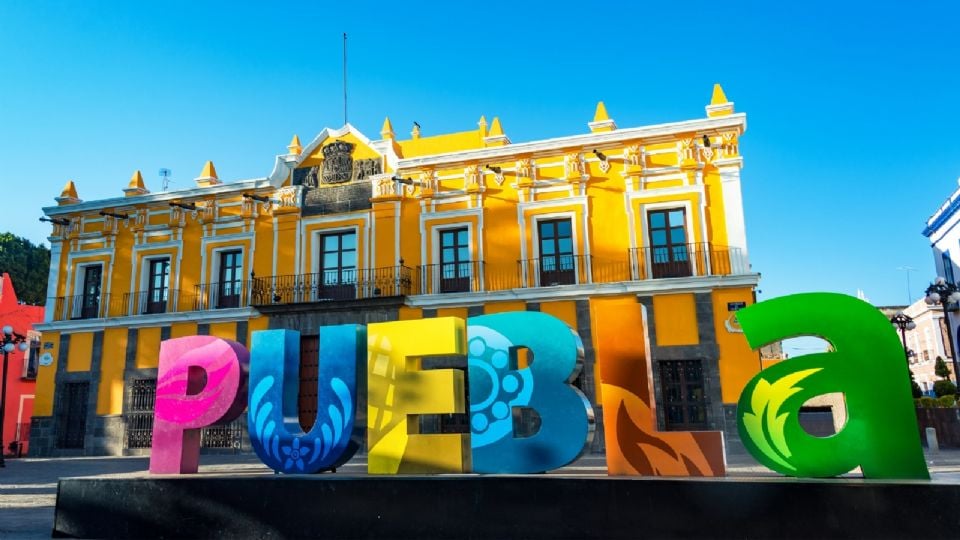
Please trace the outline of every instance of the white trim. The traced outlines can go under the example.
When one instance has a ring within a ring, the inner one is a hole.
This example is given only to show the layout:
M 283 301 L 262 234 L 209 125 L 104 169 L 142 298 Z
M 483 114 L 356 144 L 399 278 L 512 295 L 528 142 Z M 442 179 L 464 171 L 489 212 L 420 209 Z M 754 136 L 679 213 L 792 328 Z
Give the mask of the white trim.
M 564 211 L 562 212 L 556 212 L 530 215 L 532 223 L 535 237 L 533 243 L 533 259 L 540 260 L 539 245 L 539 222 L 557 219 L 569 218 L 571 227 L 571 237 L 574 265 L 574 275 L 577 284 L 580 284 L 580 271 L 581 267 L 579 257 L 578 248 L 579 238 L 576 215 L 576 211 Z M 532 286 L 536 288 L 541 286 L 539 282 L 540 272 L 534 270 L 534 282 Z M 527 272 L 527 264 L 525 260 L 521 264 L 525 279 Z M 589 269 L 588 261 L 585 266 Z M 588 283 L 592 280 L 588 279 Z
M 738 113 L 722 117 L 691 120 L 603 132 L 562 137 L 524 143 L 516 143 L 505 146 L 445 153 L 399 160 L 397 169 L 419 169 L 424 167 L 464 161 L 503 160 L 510 156 L 548 151 L 557 151 L 563 148 L 582 146 L 593 146 L 643 138 L 647 144 L 655 142 L 660 138 L 672 138 L 680 133 L 715 131 L 735 129 L 741 135 L 746 129 L 746 114 Z
M 475 250 L 478 243 L 475 239 L 475 230 L 472 221 L 463 221 L 461 222 L 455 222 L 445 223 L 431 227 L 431 241 L 432 245 L 431 254 L 431 265 L 428 267 L 433 270 L 430 276 L 425 275 L 421 275 L 420 291 L 424 290 L 428 278 L 431 286 L 428 290 L 439 291 L 441 263 L 440 254 L 440 238 L 441 232 L 465 228 L 467 229 L 468 237 L 468 252 L 470 256 L 470 275 L 468 276 L 471 281 L 471 290 L 474 279 L 478 277 L 473 274 L 473 265 L 483 260 L 479 258 L 479 250 Z M 481 281 L 479 290 L 483 290 L 483 285 Z
M 157 314 L 149 314 L 101 319 L 86 319 L 54 322 L 35 325 L 35 329 L 42 332 L 47 331 L 56 331 L 70 333 L 95 331 L 107 328 L 126 327 L 144 327 L 161 326 L 184 322 L 202 323 L 233 322 L 248 320 L 259 317 L 260 313 L 253 308 L 235 308 L 215 309 Z
M 26 399 L 34 399 L 36 395 L 32 394 L 21 394 L 20 396 L 17 417 L 17 423 L 19 424 L 26 423 L 23 420 L 23 415 L 24 403 Z
M 652 241 L 649 237 L 648 223 L 649 219 L 648 217 L 651 210 L 669 210 L 681 207 L 684 209 L 685 217 L 685 234 L 687 237 L 685 244 L 692 244 L 696 243 L 692 234 L 694 230 L 693 221 L 692 203 L 688 200 L 673 200 L 639 204 L 639 211 L 642 217 L 641 228 L 644 241 L 642 245 L 652 248 Z M 697 268 L 697 257 L 688 255 L 690 259 L 693 275 L 697 276 L 704 272 L 709 270 Z M 645 267 L 648 273 L 652 271 L 651 249 L 644 250 L 645 262 Z M 704 237 L 701 242 L 709 241 Z M 639 261 L 635 262 L 639 267 Z M 701 224 L 703 219 L 701 215 Z M 649 275 L 646 279 L 650 279 Z
M 407 296 L 406 305 L 413 307 L 429 308 L 485 304 L 489 302 L 569 299 L 580 299 L 601 296 L 630 294 L 647 295 L 666 293 L 707 292 L 720 288 L 756 287 L 759 283 L 760 275 L 755 273 L 748 274 L 715 276 L 697 276 L 677 278 L 664 278 L 635 281 L 597 284 L 564 285 L 541 288 L 520 288 L 501 291 L 474 293 L 453 293 Z
M 48 276 L 47 293 L 48 297 L 45 302 L 44 315 L 44 322 L 51 322 L 54 318 L 54 313 L 56 304 L 55 300 L 51 306 L 49 299 L 57 297 L 57 289 L 59 282 L 61 266 L 61 258 L 63 250 L 63 243 L 59 240 L 50 240 L 50 267 Z
M 742 261 L 746 268 L 749 268 L 749 261 L 745 225 L 745 219 L 741 189 L 740 170 L 739 166 L 724 167 L 719 170 L 720 175 L 728 246 L 740 249 Z

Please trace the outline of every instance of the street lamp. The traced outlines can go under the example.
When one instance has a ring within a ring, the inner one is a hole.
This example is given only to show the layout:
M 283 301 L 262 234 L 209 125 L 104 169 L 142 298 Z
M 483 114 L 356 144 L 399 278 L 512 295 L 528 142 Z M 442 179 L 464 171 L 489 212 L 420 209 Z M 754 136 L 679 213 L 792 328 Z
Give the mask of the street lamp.
M 0 467 L 5 467 L 5 462 L 3 456 L 4 445 L 3 442 L 3 429 L 5 412 L 7 381 L 8 361 L 8 354 L 18 349 L 22 352 L 26 352 L 29 347 L 28 341 L 26 337 L 13 331 L 12 325 L 5 325 L 2 329 L 2 335 L 0 335 L 0 347 L 2 347 L 3 353 L 2 382 L 2 389 L 0 389 Z
M 948 282 L 945 278 L 938 276 L 934 282 L 926 290 L 925 302 L 929 305 L 940 304 L 943 308 L 944 316 L 946 320 L 948 332 L 948 340 L 950 347 L 950 352 L 954 369 L 954 376 L 959 378 L 958 371 L 958 360 L 955 353 L 954 336 L 953 338 L 954 331 L 950 322 L 949 312 L 947 308 L 948 304 L 955 304 L 960 302 L 960 289 L 954 283 Z
M 913 330 L 916 328 L 916 324 L 911 317 L 905 314 L 901 311 L 898 311 L 890 320 L 892 324 L 896 326 L 900 330 L 902 342 L 905 353 L 905 358 L 909 365 L 909 354 L 907 351 L 905 333 L 908 330 Z

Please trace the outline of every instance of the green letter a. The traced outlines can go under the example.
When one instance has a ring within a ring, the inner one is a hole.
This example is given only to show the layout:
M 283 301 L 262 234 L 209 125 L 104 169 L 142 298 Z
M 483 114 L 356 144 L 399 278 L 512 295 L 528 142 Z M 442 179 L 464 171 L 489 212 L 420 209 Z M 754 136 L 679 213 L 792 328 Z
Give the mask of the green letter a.
M 818 336 L 832 344 L 834 351 L 791 358 L 761 371 L 746 385 L 738 404 L 738 429 L 745 446 L 758 461 L 781 474 L 802 477 L 826 477 L 839 475 L 861 466 L 864 477 L 929 479 L 921 446 L 908 369 L 899 340 L 889 321 L 873 306 L 849 296 L 829 293 L 809 293 L 781 297 L 759 303 L 738 312 L 737 317 L 751 347 L 755 349 L 778 340 L 799 336 Z M 846 425 L 835 435 L 821 438 L 808 435 L 799 424 L 799 409 L 809 398 L 833 392 L 844 394 L 847 411 Z

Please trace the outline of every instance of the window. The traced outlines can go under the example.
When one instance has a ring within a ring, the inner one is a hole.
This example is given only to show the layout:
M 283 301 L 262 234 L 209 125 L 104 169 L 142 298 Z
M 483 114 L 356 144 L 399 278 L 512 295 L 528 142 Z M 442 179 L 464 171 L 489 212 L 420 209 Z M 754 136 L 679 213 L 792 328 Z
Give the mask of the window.
M 951 283 L 955 282 L 954 275 L 953 264 L 948 250 L 941 254 L 941 258 L 943 266 L 943 275 L 946 280 Z
M 707 429 L 706 405 L 702 364 L 702 360 L 681 360 L 677 361 L 660 361 L 661 386 L 663 399 L 665 404 L 665 420 L 667 430 L 692 431 Z
M 576 269 L 572 238 L 572 225 L 570 219 L 543 220 L 538 222 L 538 233 L 540 258 L 539 263 L 539 282 L 540 286 L 571 284 L 576 284 Z
M 440 293 L 455 292 L 470 292 L 471 270 L 469 246 L 469 237 L 467 227 L 440 231 Z
M 146 301 L 143 307 L 144 313 L 165 313 L 168 299 L 169 286 L 170 263 L 169 259 L 155 259 L 149 261 L 147 294 Z
M 687 234 L 685 228 L 685 209 L 673 209 L 652 211 L 648 213 L 648 224 L 652 272 L 654 278 L 681 277 L 691 276 L 692 272 Z
M 228 250 L 219 253 L 220 260 L 217 293 L 218 298 L 214 305 L 218 308 L 232 308 L 239 307 L 242 289 L 242 283 L 241 279 L 242 271 L 242 250 Z
M 36 380 L 38 370 L 40 353 L 40 341 L 37 339 L 32 339 L 29 343 L 29 347 L 24 356 L 24 361 L 21 376 L 22 379 L 31 380 Z
M 75 310 L 75 318 L 85 319 L 99 317 L 101 289 L 102 265 L 89 265 L 83 267 L 83 271 L 82 292 L 79 298 L 79 310 Z
M 318 292 L 318 299 L 322 300 L 329 299 L 336 300 L 356 298 L 357 268 L 357 241 L 355 231 L 332 233 L 321 235 L 320 242 L 322 250 L 321 257 L 321 271 Z

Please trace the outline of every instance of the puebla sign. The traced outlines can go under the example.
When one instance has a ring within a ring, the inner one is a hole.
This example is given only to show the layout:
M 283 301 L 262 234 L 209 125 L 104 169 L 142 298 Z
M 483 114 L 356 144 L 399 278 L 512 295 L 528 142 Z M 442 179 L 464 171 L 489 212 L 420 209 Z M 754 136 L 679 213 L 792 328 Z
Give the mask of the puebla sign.
M 161 474 L 197 472 L 200 428 L 234 420 L 246 410 L 251 445 L 264 464 L 281 473 L 314 473 L 339 467 L 354 455 L 366 430 L 370 474 L 467 472 L 484 473 L 541 473 L 573 462 L 592 441 L 594 414 L 587 398 L 570 383 L 580 367 L 584 345 L 576 332 L 560 320 L 539 312 L 510 312 L 467 318 L 446 318 L 320 327 L 317 419 L 307 433 L 302 430 L 297 417 L 299 333 L 288 330 L 254 331 L 250 350 L 235 342 L 210 336 L 190 336 L 161 343 L 150 472 Z M 744 444 L 757 460 L 774 471 L 797 477 L 831 477 L 859 467 L 870 478 L 928 478 L 917 429 L 907 370 L 898 338 L 886 318 L 870 305 L 842 294 L 812 293 L 777 298 L 738 310 L 736 316 L 752 348 L 799 335 L 820 336 L 832 344 L 834 351 L 791 358 L 761 371 L 748 382 L 738 402 L 737 423 Z M 594 328 L 604 413 L 608 472 L 612 475 L 723 475 L 722 439 L 720 432 L 657 432 L 644 355 L 631 354 L 631 336 L 606 332 L 601 320 Z M 836 392 L 844 394 L 848 420 L 836 435 L 821 438 L 808 435 L 799 424 L 799 408 L 813 396 Z M 469 413 L 470 433 L 419 433 L 417 415 Z M 467 356 L 469 393 L 465 390 L 463 372 L 451 369 L 421 369 L 422 358 L 453 355 Z M 514 409 L 536 410 L 540 427 L 529 437 L 514 436 Z M 525 348 L 529 363 L 521 366 L 517 358 Z M 365 396 L 366 411 L 357 411 Z

